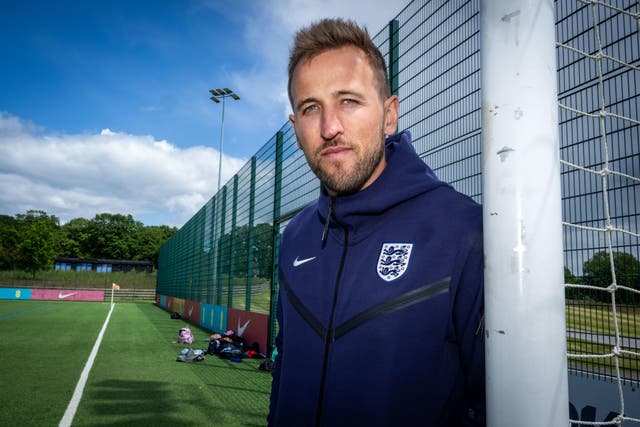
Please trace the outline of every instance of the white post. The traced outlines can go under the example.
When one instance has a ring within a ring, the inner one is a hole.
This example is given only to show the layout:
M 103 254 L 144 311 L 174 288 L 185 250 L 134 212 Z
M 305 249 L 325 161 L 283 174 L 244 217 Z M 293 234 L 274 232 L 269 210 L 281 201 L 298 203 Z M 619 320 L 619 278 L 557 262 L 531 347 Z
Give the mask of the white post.
M 119 285 L 115 284 L 117 283 L 112 283 L 111 303 L 112 307 L 113 306 L 114 302 L 114 293 L 115 289 L 120 289 Z
M 554 0 L 482 0 L 481 9 L 482 98 L 483 131 L 483 198 L 485 269 L 485 312 L 487 415 L 488 426 L 565 427 L 569 424 L 562 238 L 557 107 Z

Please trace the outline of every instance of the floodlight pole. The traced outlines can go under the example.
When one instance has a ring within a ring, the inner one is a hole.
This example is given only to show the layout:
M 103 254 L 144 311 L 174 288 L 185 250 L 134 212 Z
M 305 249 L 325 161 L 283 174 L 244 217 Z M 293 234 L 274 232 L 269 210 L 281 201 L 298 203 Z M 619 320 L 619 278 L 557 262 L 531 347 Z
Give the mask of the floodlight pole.
M 224 128 L 225 106 L 225 100 L 228 96 L 235 100 L 239 100 L 241 98 L 228 88 L 223 88 L 221 89 L 212 89 L 208 91 L 213 95 L 209 98 L 215 103 L 219 103 L 221 97 L 222 103 L 221 126 L 220 134 L 219 151 L 218 180 L 217 183 L 217 188 L 216 195 L 219 191 L 221 186 L 221 171 L 223 150 Z
M 220 132 L 219 153 L 219 165 L 218 170 L 217 189 L 217 193 L 220 189 L 221 185 L 221 170 L 223 150 L 224 130 L 224 126 L 225 104 L 225 98 L 227 97 L 222 97 L 222 103 L 221 126 Z
M 221 185 L 221 174 L 223 150 L 224 128 L 225 104 L 225 98 L 230 97 L 236 101 L 241 98 L 229 88 L 209 89 L 212 96 L 210 98 L 213 102 L 218 103 L 222 100 L 221 128 L 220 132 L 219 153 L 218 175 L 216 195 L 214 197 L 214 206 L 213 219 L 212 242 L 215 241 L 216 229 L 216 218 L 221 210 L 218 205 L 222 202 L 217 195 L 220 191 Z M 213 290 L 217 288 L 220 293 L 220 284 L 215 282 L 218 275 L 215 271 L 218 271 L 220 254 L 218 250 L 218 245 L 215 243 L 213 253 L 212 262 L 214 279 L 213 280 Z

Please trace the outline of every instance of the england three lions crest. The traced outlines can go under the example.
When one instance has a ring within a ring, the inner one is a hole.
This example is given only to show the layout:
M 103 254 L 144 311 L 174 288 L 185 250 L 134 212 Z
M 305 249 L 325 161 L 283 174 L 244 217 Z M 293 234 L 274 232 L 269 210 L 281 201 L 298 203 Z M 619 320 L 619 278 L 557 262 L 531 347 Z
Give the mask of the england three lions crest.
M 392 281 L 399 278 L 406 272 L 409 262 L 413 245 L 412 243 L 384 243 L 380 253 L 377 265 L 377 270 L 379 277 L 388 282 Z

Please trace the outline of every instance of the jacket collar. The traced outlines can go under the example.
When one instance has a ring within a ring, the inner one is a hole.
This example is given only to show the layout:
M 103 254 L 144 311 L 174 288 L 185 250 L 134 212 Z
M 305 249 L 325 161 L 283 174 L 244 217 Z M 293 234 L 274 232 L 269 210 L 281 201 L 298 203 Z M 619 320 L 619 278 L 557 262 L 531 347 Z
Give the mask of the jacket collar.
M 387 164 L 381 175 L 369 186 L 363 190 L 347 196 L 338 196 L 332 199 L 323 187 L 318 202 L 318 212 L 325 225 L 331 209 L 332 219 L 329 225 L 329 229 L 335 228 L 338 223 L 349 231 L 355 237 L 366 232 L 372 226 L 372 217 L 376 217 L 395 206 L 418 195 L 438 187 L 448 185 L 438 179 L 431 169 L 419 158 L 411 142 L 411 136 L 409 132 L 405 131 L 388 137 L 385 143 L 385 153 Z

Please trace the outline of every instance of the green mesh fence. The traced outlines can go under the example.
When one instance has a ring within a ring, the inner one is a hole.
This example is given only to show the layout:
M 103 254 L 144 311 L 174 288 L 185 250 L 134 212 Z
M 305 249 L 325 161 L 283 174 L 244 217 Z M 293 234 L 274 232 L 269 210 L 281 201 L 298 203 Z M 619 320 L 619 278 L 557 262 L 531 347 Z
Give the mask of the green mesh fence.
M 277 289 L 277 252 L 280 233 L 291 216 L 318 197 L 319 183 L 306 164 L 290 124 L 286 123 L 217 194 L 200 209 L 160 250 L 157 289 L 160 294 L 266 314 L 275 314 Z M 479 1 L 420 1 L 413 1 L 373 37 L 386 59 L 389 67 L 391 88 L 401 99 L 399 130 L 411 131 L 416 151 L 440 178 L 452 184 L 455 188 L 481 202 L 481 127 Z M 610 161 L 625 165 L 625 173 L 640 177 L 640 127 L 637 121 L 640 89 L 638 71 L 610 61 L 604 70 L 605 104 L 636 120 L 620 123 L 611 117 L 612 132 L 608 134 L 614 148 Z M 598 108 L 598 79 L 591 63 L 570 53 L 558 51 L 559 100 L 568 100 L 595 114 Z M 560 124 L 561 149 L 564 160 L 594 167 L 603 163 L 596 144 L 598 137 L 597 122 L 563 113 Z M 563 170 L 563 214 L 568 220 L 589 225 L 603 222 L 597 185 L 569 170 Z M 639 259 L 638 229 L 640 190 L 638 182 L 616 179 L 612 195 L 616 217 L 632 234 L 620 240 L 616 249 Z M 585 4 L 575 0 L 557 0 L 557 41 L 571 44 L 593 54 L 596 48 L 586 35 L 592 30 Z M 607 26 L 605 44 L 627 63 L 639 67 L 638 23 L 623 21 L 621 13 L 611 9 L 599 19 Z M 566 234 L 565 263 L 572 279 L 579 281 L 585 273 L 582 266 L 604 245 L 591 231 L 573 231 Z M 618 7 L 630 13 L 638 14 L 638 1 L 620 0 Z M 637 324 L 638 299 L 627 309 Z M 276 333 L 275 316 L 271 316 L 270 338 Z M 583 304 L 581 297 L 571 299 L 571 304 Z M 632 278 L 640 288 L 637 270 Z

